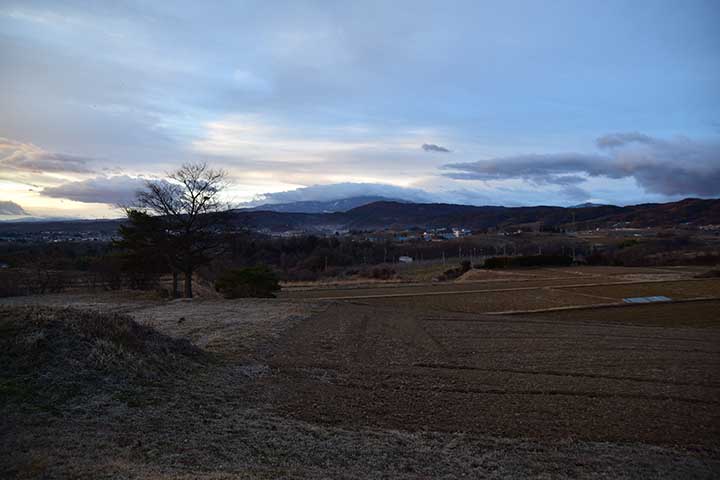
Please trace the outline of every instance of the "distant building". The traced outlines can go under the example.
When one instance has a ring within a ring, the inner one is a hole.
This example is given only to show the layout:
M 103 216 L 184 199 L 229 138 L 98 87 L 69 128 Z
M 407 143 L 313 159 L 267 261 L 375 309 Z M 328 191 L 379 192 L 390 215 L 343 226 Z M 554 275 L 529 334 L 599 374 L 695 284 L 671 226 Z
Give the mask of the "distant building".
M 452 233 L 455 238 L 459 238 L 471 235 L 472 234 L 471 230 L 464 228 L 452 228 Z

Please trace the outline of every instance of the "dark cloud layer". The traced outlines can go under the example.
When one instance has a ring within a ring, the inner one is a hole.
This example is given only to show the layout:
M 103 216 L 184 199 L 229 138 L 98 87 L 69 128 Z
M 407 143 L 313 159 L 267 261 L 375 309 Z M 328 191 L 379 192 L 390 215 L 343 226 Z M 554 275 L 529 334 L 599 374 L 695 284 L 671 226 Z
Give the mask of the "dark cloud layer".
M 90 159 L 78 156 L 46 151 L 32 144 L 24 143 L 0 137 L 0 167 L 11 170 L 35 172 L 72 173 L 86 173 L 91 172 Z
M 645 144 L 652 144 L 656 141 L 650 136 L 636 132 L 628 132 L 626 133 L 612 133 L 599 137 L 596 141 L 597 148 L 608 148 L 621 147 L 632 143 Z
M 0 215 L 6 215 L 21 216 L 29 215 L 29 213 L 23 209 L 20 205 L 12 201 L 0 201 Z
M 463 191 L 452 198 L 496 202 L 555 202 L 557 189 L 574 198 L 585 194 L 584 178 L 635 178 L 648 192 L 716 192 L 717 171 L 711 161 L 695 159 L 680 140 L 671 146 L 634 130 L 650 133 L 673 131 L 696 135 L 718 135 L 720 60 L 717 51 L 717 2 L 689 2 L 680 9 L 671 2 L 652 2 L 654 8 L 599 1 L 590 13 L 586 2 L 564 2 L 562 8 L 548 9 L 544 2 L 483 2 L 459 0 L 450 9 L 439 3 L 404 0 L 377 2 L 218 1 L 210 8 L 201 2 L 89 2 L 85 0 L 2 0 L 0 7 L 0 135 L 32 144 L 0 140 L 0 178 L 29 185 L 50 186 L 44 194 L 92 203 L 125 201 L 130 191 L 101 167 L 118 167 L 112 174 L 155 175 L 185 162 L 206 161 L 228 169 L 248 191 L 235 190 L 245 200 L 261 185 L 270 190 L 329 181 L 379 181 L 403 185 L 418 183 L 435 194 Z M 547 152 L 560 136 L 571 139 L 609 128 L 625 131 L 598 138 L 595 155 L 551 155 L 540 158 L 500 158 L 495 169 L 478 166 L 476 152 L 505 151 L 513 145 L 538 145 L 536 152 Z M 608 185 L 616 202 L 631 199 L 656 200 L 662 196 L 641 195 L 633 182 L 595 181 L 594 200 Z M 531 181 L 521 193 L 447 178 L 523 178 Z M 103 178 L 55 186 L 60 178 L 78 181 L 95 175 Z M 437 175 L 437 165 L 452 162 L 444 177 Z
M 684 138 L 664 140 L 637 133 L 617 133 L 600 137 L 596 143 L 600 148 L 607 150 L 607 154 L 584 154 L 568 153 L 517 155 L 474 162 L 447 164 L 441 168 L 452 171 L 444 174 L 450 178 L 470 180 L 499 180 L 520 178 L 535 184 L 575 185 L 584 182 L 584 177 L 604 177 L 613 179 L 632 178 L 647 192 L 671 196 L 686 195 L 714 196 L 720 194 L 720 145 L 716 143 L 700 142 Z
M 425 151 L 427 152 L 446 153 L 450 153 L 451 151 L 445 147 L 434 144 L 424 144 L 420 147 Z
M 433 197 L 422 189 L 405 188 L 386 184 L 368 183 L 336 183 L 338 184 L 316 185 L 281 192 L 269 193 L 258 196 L 254 201 L 239 205 L 243 207 L 250 207 L 264 204 L 287 203 L 302 201 L 329 201 L 361 196 L 381 196 L 396 199 L 419 202 L 431 201 Z M 56 198 L 60 198 L 87 203 L 103 203 L 111 205 L 129 205 L 133 203 L 136 192 L 145 187 L 146 179 L 120 175 L 109 177 L 98 177 L 86 180 L 66 183 L 56 187 L 48 187 L 41 191 L 43 195 Z
M 42 194 L 49 197 L 62 198 L 87 203 L 103 203 L 111 205 L 128 205 L 133 202 L 136 192 L 144 187 L 146 180 L 123 175 L 110 177 L 98 177 L 86 180 L 66 183 L 56 187 L 42 189 Z
M 249 207 L 265 204 L 288 203 L 302 201 L 330 201 L 361 196 L 379 196 L 396 199 L 418 202 L 424 202 L 431 201 L 431 195 L 421 189 L 405 188 L 392 185 L 373 183 L 349 183 L 342 183 L 311 186 L 288 191 L 264 194 L 242 206 Z

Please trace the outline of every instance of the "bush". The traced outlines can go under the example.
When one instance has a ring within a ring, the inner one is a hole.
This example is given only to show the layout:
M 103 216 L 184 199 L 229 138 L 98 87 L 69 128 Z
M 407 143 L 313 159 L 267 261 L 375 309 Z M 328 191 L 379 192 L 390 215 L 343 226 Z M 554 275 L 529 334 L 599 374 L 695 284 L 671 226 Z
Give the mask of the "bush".
M 280 290 L 279 281 L 275 273 L 265 266 L 257 266 L 240 269 L 228 270 L 221 274 L 215 284 L 215 289 L 219 292 L 226 298 L 241 298 L 248 297 L 271 298 L 275 296 L 273 293 Z
M 636 239 L 628 239 L 619 243 L 617 247 L 618 249 L 622 249 L 632 247 L 640 244 L 640 242 Z
M 72 283 L 68 272 L 54 270 L 50 270 L 41 266 L 33 265 L 29 268 L 21 269 L 14 268 L 4 269 L 0 272 L 0 297 L 53 293 L 60 293 Z
M 390 280 L 396 276 L 396 272 L 393 268 L 386 266 L 379 266 L 371 269 L 367 269 L 359 273 L 362 277 L 369 278 L 377 280 Z
M 453 280 L 461 276 L 472 268 L 472 263 L 466 260 L 461 262 L 458 268 L 449 269 L 439 276 L 437 278 L 438 281 L 446 281 Z

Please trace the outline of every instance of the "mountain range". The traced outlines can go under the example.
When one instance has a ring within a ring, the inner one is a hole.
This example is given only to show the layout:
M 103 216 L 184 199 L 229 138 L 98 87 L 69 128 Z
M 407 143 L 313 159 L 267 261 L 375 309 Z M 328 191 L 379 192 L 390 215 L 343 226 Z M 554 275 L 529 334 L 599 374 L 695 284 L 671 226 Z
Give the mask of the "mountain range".
M 508 229 L 519 226 L 540 223 L 545 228 L 587 228 L 616 226 L 639 227 L 671 227 L 684 224 L 697 226 L 720 223 L 720 199 L 697 199 L 689 198 L 677 202 L 646 204 L 627 206 L 600 205 L 571 207 L 540 206 L 522 207 L 478 206 L 426 203 L 412 203 L 383 200 L 362 205 L 348 210 L 325 213 L 310 213 L 298 211 L 304 206 L 283 206 L 287 211 L 278 211 L 251 209 L 239 209 L 232 212 L 234 225 L 258 230 L 279 232 L 297 230 L 307 231 L 336 230 L 363 230 L 450 227 L 461 227 L 476 230 L 484 230 L 489 228 Z M 58 231 L 73 232 L 90 231 L 106 233 L 115 231 L 122 220 L 108 220 L 59 221 L 51 222 L 0 222 L 0 234 L 51 232 Z M 351 204 L 357 200 L 335 202 L 336 208 Z M 317 202 L 312 208 L 332 208 Z
M 326 213 L 345 212 L 349 210 L 375 202 L 386 201 L 408 203 L 403 200 L 378 196 L 358 196 L 354 197 L 325 201 L 301 201 L 286 203 L 265 204 L 249 208 L 242 210 L 259 211 L 269 211 L 291 213 Z
M 342 212 L 320 214 L 304 213 L 287 213 L 267 211 L 236 211 L 235 219 L 237 223 L 253 229 L 268 229 L 274 231 L 321 229 L 379 229 L 390 228 L 399 229 L 416 227 L 421 228 L 446 227 L 456 226 L 479 230 L 490 228 L 508 228 L 540 222 L 546 227 L 570 226 L 574 223 L 583 222 L 583 228 L 609 226 L 620 223 L 635 227 L 667 227 L 685 223 L 701 225 L 710 224 L 720 224 L 720 199 L 707 200 L 690 198 L 676 202 L 660 204 L 644 204 L 629 206 L 600 205 L 571 207 L 540 206 L 522 207 L 478 206 L 426 203 L 375 202 Z

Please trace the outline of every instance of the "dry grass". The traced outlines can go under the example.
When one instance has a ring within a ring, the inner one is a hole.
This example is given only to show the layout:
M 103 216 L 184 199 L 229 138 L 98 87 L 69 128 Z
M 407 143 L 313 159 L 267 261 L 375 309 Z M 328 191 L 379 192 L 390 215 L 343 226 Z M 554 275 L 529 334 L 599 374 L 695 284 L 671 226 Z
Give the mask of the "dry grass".
M 503 280 L 512 281 L 545 278 L 552 277 L 553 273 L 549 272 L 538 273 L 529 270 L 521 271 L 505 271 L 497 270 L 475 269 L 471 269 L 456 280 L 458 283 Z
M 712 419 L 717 379 L 710 360 L 717 331 L 714 323 L 695 334 L 688 324 L 681 330 L 646 329 L 644 335 L 625 327 L 588 326 L 589 318 L 577 324 L 570 318 L 518 322 L 516 317 L 497 317 L 466 323 L 468 315 L 289 299 L 161 301 L 108 295 L 48 296 L 2 301 L 44 303 L 64 308 L 0 307 L 0 350 L 3 414 L 0 418 L 0 478 L 146 478 L 150 479 L 311 478 L 711 478 L 720 472 L 720 452 L 707 441 L 715 435 Z M 661 395 L 703 400 L 689 407 L 651 397 Z M 535 395 L 534 390 L 570 391 L 573 395 Z M 472 366 L 466 370 L 441 368 L 444 364 Z M 686 441 L 692 430 L 698 434 L 694 448 Z M 70 303 L 95 312 L 64 309 Z M 605 392 L 605 397 L 582 396 L 588 392 Z M 670 439 L 658 446 L 654 434 Z M 699 352 L 685 353 L 685 344 Z M 636 381 L 635 375 L 654 381 Z
M 378 285 L 407 283 L 399 278 L 395 278 L 384 280 L 361 277 L 338 280 L 330 278 L 314 281 L 300 281 L 282 282 L 282 286 L 283 290 L 301 290 L 318 288 L 337 287 L 373 286 Z
M 172 339 L 146 326 L 140 325 L 127 315 L 94 312 L 67 308 L 55 309 L 43 307 L 0 308 L 0 362 L 4 366 L 0 376 L 0 401 L 5 406 L 31 407 L 56 409 L 77 396 L 94 395 L 134 381 L 148 381 L 194 366 L 203 356 L 201 351 L 185 339 Z
M 406 264 L 396 265 L 399 277 L 406 281 L 415 282 L 430 282 L 449 269 L 458 267 L 460 262 L 456 259 L 451 259 L 444 264 L 440 262 L 421 262 Z
M 161 332 L 172 337 L 185 338 L 205 350 L 219 355 L 252 358 L 256 350 L 280 337 L 284 332 L 303 319 L 309 317 L 317 308 L 313 303 L 282 300 L 248 299 L 218 301 L 209 300 L 175 301 L 144 308 L 133 312 L 133 316 L 138 322 L 149 325 Z

